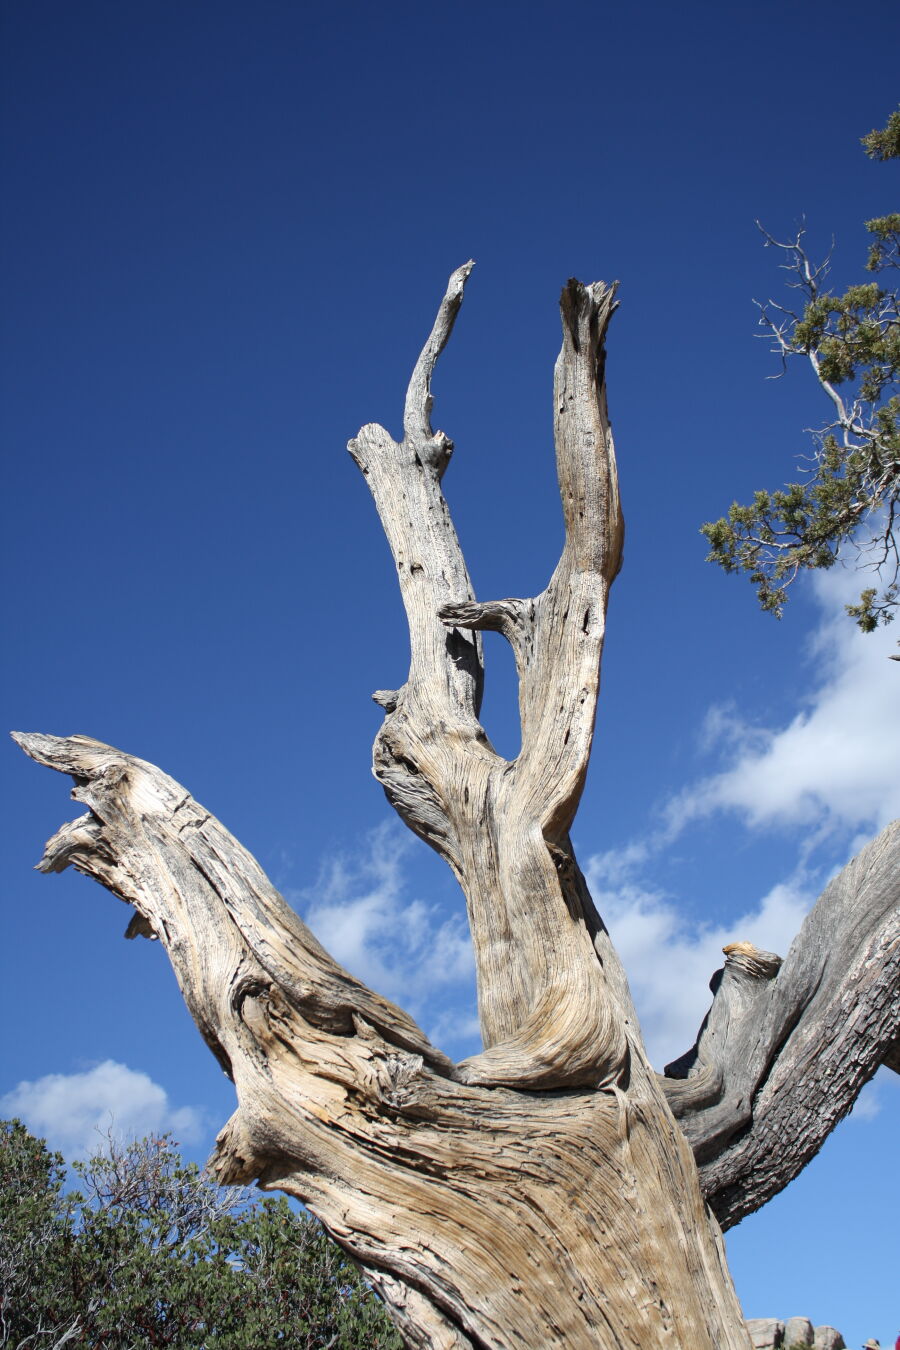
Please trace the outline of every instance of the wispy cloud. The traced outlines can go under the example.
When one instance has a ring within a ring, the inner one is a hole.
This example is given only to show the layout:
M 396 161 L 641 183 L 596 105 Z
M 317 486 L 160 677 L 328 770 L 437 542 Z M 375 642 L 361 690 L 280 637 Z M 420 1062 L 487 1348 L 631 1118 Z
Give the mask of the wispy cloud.
M 204 1133 L 202 1112 L 192 1107 L 173 1108 L 165 1090 L 147 1075 L 110 1059 L 87 1070 L 68 1074 L 49 1074 L 33 1081 L 23 1081 L 0 1099 L 0 1114 L 6 1117 L 19 1116 L 33 1133 L 44 1138 L 68 1159 L 84 1158 L 100 1150 L 110 1133 L 120 1140 L 141 1137 L 149 1133 L 172 1132 L 182 1146 L 198 1142 Z
M 377 990 L 396 1000 L 418 1017 L 434 1041 L 456 1055 L 470 1053 L 479 1045 L 471 945 L 462 914 L 450 917 L 410 893 L 411 842 L 390 824 L 370 833 L 362 851 L 328 862 L 317 887 L 290 895 L 310 926 L 334 957 Z M 721 946 L 738 937 L 784 955 L 814 895 L 799 881 L 777 885 L 756 906 L 727 926 L 689 927 L 671 898 L 642 879 L 645 851 L 638 845 L 592 857 L 586 865 L 586 876 L 627 970 L 653 1061 L 660 1066 L 690 1047 L 709 1003 L 708 981 L 723 960 Z
M 411 895 L 408 874 L 409 854 L 418 844 L 398 826 L 388 822 L 369 833 L 360 852 L 328 860 L 315 886 L 287 893 L 317 937 L 335 959 L 381 994 L 395 1000 L 422 1021 L 432 1038 L 455 1053 L 455 1043 L 468 1042 L 478 1035 L 474 1007 L 474 961 L 460 895 L 460 912 L 448 916 L 436 905 Z M 466 1043 L 459 1053 L 469 1053 L 473 1047 Z
M 862 1090 L 853 1106 L 850 1119 L 857 1123 L 868 1123 L 880 1115 L 883 1108 L 882 1095 L 881 1091 L 886 1077 L 891 1074 L 891 1070 L 882 1067 L 875 1076 Z
M 670 841 L 692 821 L 722 811 L 738 812 L 751 827 L 805 826 L 814 840 L 820 831 L 876 831 L 900 814 L 900 669 L 886 657 L 896 652 L 896 636 L 889 628 L 864 636 L 847 617 L 842 606 L 859 592 L 859 574 L 839 570 L 815 576 L 812 585 L 823 615 L 811 643 L 809 686 L 799 697 L 799 710 L 786 725 L 768 727 L 750 724 L 729 707 L 711 709 L 701 736 L 705 747 L 732 761 L 722 770 L 686 788 L 665 806 L 662 837 Z
M 710 1002 L 709 979 L 723 963 L 722 946 L 738 938 L 784 956 L 815 896 L 800 883 L 779 883 L 754 907 L 725 926 L 690 926 L 671 897 L 634 877 L 632 855 L 619 859 L 613 852 L 588 859 L 586 877 L 624 965 L 632 991 L 651 1061 L 659 1068 L 691 1047 Z
M 712 707 L 698 733 L 698 750 L 719 757 L 719 771 L 691 783 L 662 806 L 655 823 L 641 839 L 590 858 L 586 873 L 629 977 L 652 1059 L 658 1066 L 690 1047 L 709 1003 L 708 978 L 722 963 L 721 947 L 740 938 L 784 956 L 830 865 L 851 855 L 872 835 L 900 813 L 900 669 L 886 658 L 896 651 L 896 637 L 889 629 L 864 636 L 847 617 L 842 606 L 859 594 L 859 574 L 837 571 L 816 576 L 811 583 L 822 614 L 812 638 L 809 686 L 798 697 L 799 711 L 784 725 L 765 726 L 746 720 L 732 704 Z M 720 813 L 736 814 L 753 830 L 792 828 L 799 842 L 793 875 L 773 887 L 756 905 L 725 926 L 687 926 L 670 894 L 653 882 L 670 846 L 692 824 Z M 826 839 L 832 844 L 828 860 L 808 870 L 809 853 Z

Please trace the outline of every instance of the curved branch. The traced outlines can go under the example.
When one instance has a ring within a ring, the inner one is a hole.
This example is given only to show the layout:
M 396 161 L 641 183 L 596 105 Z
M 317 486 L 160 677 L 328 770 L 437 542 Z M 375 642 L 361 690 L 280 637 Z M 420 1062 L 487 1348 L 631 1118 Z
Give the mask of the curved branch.
M 793 1179 L 815 1154 L 836 1124 L 849 1112 L 859 1092 L 882 1062 L 896 1068 L 900 1035 L 900 821 L 893 822 L 832 880 L 807 917 L 784 962 L 747 944 L 732 945 L 709 1013 L 692 1052 L 668 1067 L 662 1083 L 672 1109 L 696 1153 L 704 1193 L 725 1229 L 761 1206 Z
M 496 758 L 477 719 L 484 682 L 480 638 L 457 629 L 448 635 L 437 611 L 454 596 L 474 600 L 473 588 L 440 484 L 453 444 L 442 432 L 431 432 L 431 380 L 435 364 L 450 335 L 463 298 L 464 287 L 472 267 L 471 262 L 453 272 L 430 335 L 417 362 L 406 397 L 403 440 L 398 444 L 380 424 L 366 424 L 347 446 L 372 492 L 395 562 L 410 633 L 411 659 L 408 680 L 400 690 L 378 690 L 373 697 L 389 714 L 374 746 L 373 769 L 389 800 L 410 828 L 442 854 L 458 870 L 460 863 L 460 842 L 441 789 L 447 770 L 445 745 L 425 746 L 417 727 L 433 720 L 452 728 L 463 748 L 488 763 Z
M 759 1042 L 759 1023 L 767 1012 L 772 991 L 770 984 L 782 965 L 781 958 L 743 941 L 725 947 L 726 966 L 713 977 L 714 1001 L 692 1050 L 666 1067 L 663 1085 L 669 1104 L 692 1145 L 698 1164 L 713 1156 L 752 1118 L 751 1100 L 766 1062 L 766 1050 Z
M 533 652 L 522 682 L 522 750 L 517 767 L 518 791 L 523 811 L 537 811 L 546 838 L 556 844 L 568 833 L 581 796 L 592 746 L 609 589 L 621 566 L 624 531 L 613 442 L 607 409 L 605 378 L 605 342 L 608 326 L 616 310 L 615 287 L 599 282 L 587 286 L 570 279 L 560 297 L 564 341 L 556 364 L 554 382 L 556 459 L 566 534 L 562 555 L 547 589 L 536 601 Z
M 430 420 L 433 403 L 431 392 L 431 380 L 437 360 L 450 337 L 463 297 L 465 284 L 475 264 L 470 260 L 451 275 L 432 330 L 415 366 L 406 395 L 404 415 L 404 437 L 409 442 L 432 443 L 438 440 L 443 443 L 434 447 L 434 464 L 442 475 L 452 449 L 452 443 L 441 433 L 433 433 Z
M 188 1007 L 228 1073 L 232 1056 L 215 1029 L 226 1024 L 249 990 L 275 983 L 298 1012 L 320 1031 L 339 1036 L 351 1036 L 360 1016 L 398 1049 L 421 1057 L 439 1073 L 450 1074 L 453 1066 L 403 1010 L 374 993 L 335 962 L 271 884 L 254 858 L 180 785 L 152 765 L 83 735 L 67 738 L 13 732 L 13 738 L 34 761 L 75 778 L 72 798 L 90 807 L 88 814 L 65 826 L 48 842 L 38 870 L 51 873 L 71 866 L 91 876 L 135 908 L 128 935 L 155 935 L 169 951 Z M 233 977 L 223 980 L 223 967 L 233 968 Z M 204 934 L 215 940 L 206 945 L 199 938 Z
M 563 556 L 561 568 L 595 571 L 611 583 L 621 568 L 624 526 L 619 498 L 616 465 L 606 401 L 605 376 L 605 338 L 610 321 L 618 306 L 615 298 L 618 282 L 608 286 L 601 282 L 583 285 L 573 278 L 564 286 L 560 302 L 564 339 L 555 372 L 557 466 L 566 527 L 566 548 L 572 559 Z

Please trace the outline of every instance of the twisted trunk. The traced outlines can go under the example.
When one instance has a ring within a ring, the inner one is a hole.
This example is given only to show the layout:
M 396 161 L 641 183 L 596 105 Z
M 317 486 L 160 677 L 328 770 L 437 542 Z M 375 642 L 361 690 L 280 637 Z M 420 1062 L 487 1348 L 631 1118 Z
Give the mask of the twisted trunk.
M 734 951 L 696 1049 L 663 1080 L 649 1068 L 625 977 L 578 868 L 568 834 L 582 791 L 593 731 L 607 599 L 621 560 L 622 522 L 604 388 L 604 338 L 615 305 L 613 289 L 570 282 L 562 294 L 563 340 L 554 389 L 557 461 L 566 529 L 564 553 L 545 591 L 533 598 L 477 603 L 440 486 L 453 444 L 430 424 L 432 373 L 460 306 L 471 263 L 454 274 L 408 390 L 401 443 L 375 424 L 363 428 L 349 448 L 371 488 L 394 557 L 410 627 L 411 665 L 404 687 L 374 695 L 387 714 L 374 746 L 374 773 L 405 822 L 444 857 L 463 886 L 473 936 L 484 1050 L 454 1066 L 407 1015 L 337 966 L 226 829 L 159 769 L 85 737 L 18 736 L 32 758 L 72 776 L 87 813 L 51 839 L 41 866 L 48 871 L 75 865 L 135 908 L 126 936 L 158 937 L 166 947 L 194 1020 L 236 1087 L 239 1108 L 218 1137 L 213 1163 L 222 1181 L 258 1181 L 301 1198 L 365 1270 L 413 1347 L 747 1348 L 748 1340 L 700 1182 L 726 1222 L 771 1194 L 775 1130 L 795 1171 L 816 1130 L 795 1131 L 785 1105 L 817 1075 L 817 1043 L 843 998 L 865 1004 L 864 1033 L 849 1073 L 832 1064 L 846 1105 L 880 1060 L 896 1054 L 896 834 L 822 904 L 834 950 L 827 979 L 815 961 L 824 925 L 814 923 L 784 967 L 745 945 Z M 496 753 L 479 722 L 483 629 L 503 632 L 513 647 L 519 672 L 522 749 L 511 763 Z M 869 897 L 853 925 L 838 917 L 849 894 Z
M 259 1181 L 300 1198 L 362 1267 L 388 1304 L 411 1347 L 658 1346 L 747 1347 L 717 1235 L 707 1219 L 690 1151 L 636 1045 L 605 1086 L 539 1092 L 473 1081 L 472 1065 L 453 1066 L 404 1012 L 370 991 L 331 960 L 240 844 L 179 785 L 152 766 L 85 737 L 27 736 L 18 740 L 33 758 L 75 777 L 74 797 L 90 809 L 49 841 L 40 867 L 47 872 L 74 865 L 135 908 L 126 934 L 158 937 L 167 950 L 189 1009 L 208 1044 L 235 1084 L 239 1107 L 219 1135 L 211 1164 L 222 1183 Z

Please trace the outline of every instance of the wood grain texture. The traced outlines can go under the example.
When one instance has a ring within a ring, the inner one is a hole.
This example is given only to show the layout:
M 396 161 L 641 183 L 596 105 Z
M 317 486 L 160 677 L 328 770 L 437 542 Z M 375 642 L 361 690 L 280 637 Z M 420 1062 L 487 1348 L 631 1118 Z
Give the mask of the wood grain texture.
M 687 1143 L 666 1108 L 654 1077 L 640 1066 L 602 1088 L 550 1093 L 468 1083 L 401 1010 L 369 991 L 332 960 L 273 888 L 253 858 L 181 786 L 152 766 L 86 737 L 17 736 L 33 759 L 75 777 L 74 797 L 89 810 L 50 839 L 39 867 L 51 873 L 73 865 L 131 905 L 142 933 L 156 936 L 167 950 L 188 1007 L 214 1054 L 235 1083 L 239 1107 L 218 1137 L 212 1164 L 222 1183 L 251 1182 L 288 1191 L 310 1207 L 383 1295 L 411 1347 L 509 1347 L 741 1347 L 748 1345 L 715 1230 L 709 1226 Z
M 609 585 L 620 567 L 623 529 L 604 386 L 605 334 L 615 308 L 614 288 L 569 282 L 562 293 L 563 344 L 556 367 L 554 393 L 556 454 L 566 532 L 562 557 L 545 591 L 537 597 L 477 604 L 440 484 L 453 446 L 447 435 L 431 430 L 431 375 L 460 307 L 471 262 L 454 273 L 408 390 L 402 443 L 377 424 L 365 425 L 348 447 L 371 489 L 393 555 L 409 624 L 412 662 L 404 688 L 375 694 L 388 715 L 374 745 L 373 770 L 402 818 L 449 862 L 464 891 L 473 939 L 484 1050 L 462 1066 L 469 1081 L 551 1088 L 612 1081 L 628 1053 L 627 1040 L 577 887 L 566 876 L 575 866 L 567 833 L 583 788 L 593 733 Z M 479 629 L 502 631 L 513 646 L 519 674 L 522 748 L 516 760 L 508 763 L 491 745 L 478 719 L 483 673 Z

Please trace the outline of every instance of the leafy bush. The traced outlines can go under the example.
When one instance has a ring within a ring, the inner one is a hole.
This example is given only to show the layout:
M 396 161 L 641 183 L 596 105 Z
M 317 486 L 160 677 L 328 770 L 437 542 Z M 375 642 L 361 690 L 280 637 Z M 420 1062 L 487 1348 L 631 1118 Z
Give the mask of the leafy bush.
M 185 1350 L 256 1350 L 287 1346 L 304 1350 L 398 1350 L 402 1343 L 385 1311 L 353 1265 L 313 1218 L 294 1212 L 284 1198 L 255 1201 L 243 1190 L 219 1187 L 194 1164 L 184 1164 L 169 1138 L 151 1138 L 122 1147 L 110 1141 L 110 1150 L 74 1167 L 82 1191 L 65 1192 L 63 1159 L 17 1121 L 0 1122 L 0 1345 L 15 1350 L 62 1350 L 63 1346 L 118 1350 L 170 1346 Z

